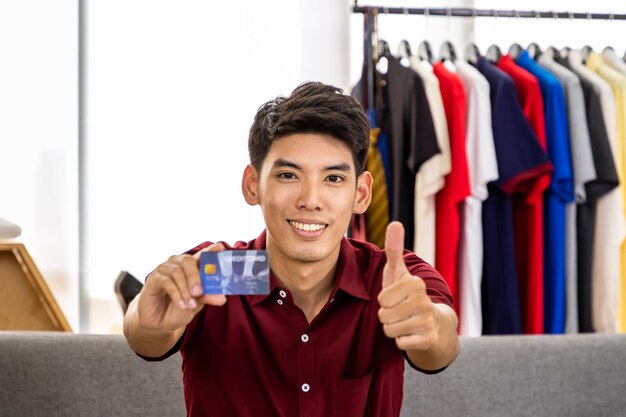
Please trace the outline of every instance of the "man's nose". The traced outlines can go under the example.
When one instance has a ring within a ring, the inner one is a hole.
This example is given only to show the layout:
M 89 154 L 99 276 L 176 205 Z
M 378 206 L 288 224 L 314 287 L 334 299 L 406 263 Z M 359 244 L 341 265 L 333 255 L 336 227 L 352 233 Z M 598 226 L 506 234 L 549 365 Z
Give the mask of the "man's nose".
M 306 181 L 302 183 L 297 202 L 298 208 L 308 210 L 322 210 L 322 194 L 321 185 L 316 183 L 312 181 Z

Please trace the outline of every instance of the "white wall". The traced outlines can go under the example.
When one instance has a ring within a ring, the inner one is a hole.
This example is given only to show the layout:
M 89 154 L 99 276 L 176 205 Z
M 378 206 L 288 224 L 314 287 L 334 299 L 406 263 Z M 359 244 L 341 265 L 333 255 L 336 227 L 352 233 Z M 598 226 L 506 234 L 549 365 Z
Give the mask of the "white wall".
M 112 292 L 113 283 L 120 270 L 126 269 L 141 280 L 155 267 L 173 254 L 182 252 L 205 240 L 250 240 L 264 229 L 259 208 L 247 206 L 240 192 L 241 173 L 248 161 L 247 146 L 248 130 L 258 106 L 280 94 L 288 94 L 301 82 L 312 79 L 347 86 L 349 59 L 348 29 L 349 3 L 334 0 L 293 2 L 289 0 L 221 2 L 183 0 L 112 0 L 88 2 L 87 145 L 87 254 L 88 290 L 92 300 L 91 332 L 119 331 L 121 312 Z
M 23 1 L 0 1 L 0 216 L 21 226 L 23 235 L 15 240 L 24 243 L 47 282 L 73 328 L 78 329 L 78 186 L 77 131 L 78 109 L 78 15 L 75 1 L 21 0 Z
M 531 42 L 535 42 L 543 49 L 552 46 L 559 48 L 567 46 L 579 49 L 586 45 L 590 45 L 595 51 L 600 51 L 607 46 L 613 46 L 618 54 L 622 55 L 626 49 L 626 21 L 566 19 L 528 19 L 506 18 L 476 18 L 475 40 L 483 54 L 491 44 L 496 42 L 505 54 L 511 44 L 516 42 L 525 47 Z M 549 11 L 593 12 L 602 13 L 615 13 L 626 14 L 626 3 L 612 0 L 595 0 L 591 2 L 584 0 L 553 0 L 549 2 L 542 0 L 526 0 L 522 2 L 504 2 L 496 0 L 474 0 L 477 8 L 491 9 L 495 8 Z

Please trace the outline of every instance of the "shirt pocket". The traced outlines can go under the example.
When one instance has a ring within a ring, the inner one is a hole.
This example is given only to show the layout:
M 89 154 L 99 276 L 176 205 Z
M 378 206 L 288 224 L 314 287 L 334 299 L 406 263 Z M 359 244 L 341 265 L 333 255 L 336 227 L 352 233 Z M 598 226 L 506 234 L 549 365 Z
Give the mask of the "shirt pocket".
M 333 417 L 350 417 L 363 416 L 368 397 L 369 390 L 372 377 L 371 372 L 362 377 L 354 379 L 337 379 L 332 382 L 332 403 Z

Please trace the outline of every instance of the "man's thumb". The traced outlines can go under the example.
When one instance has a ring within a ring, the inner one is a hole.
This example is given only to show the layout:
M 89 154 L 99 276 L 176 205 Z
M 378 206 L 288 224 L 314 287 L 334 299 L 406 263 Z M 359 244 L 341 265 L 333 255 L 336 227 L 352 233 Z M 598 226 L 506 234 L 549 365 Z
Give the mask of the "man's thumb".
M 386 229 L 385 246 L 386 259 L 387 261 L 383 275 L 383 288 L 394 283 L 395 282 L 400 279 L 406 270 L 406 267 L 403 256 L 404 250 L 404 227 L 400 222 L 394 221 L 389 224 Z

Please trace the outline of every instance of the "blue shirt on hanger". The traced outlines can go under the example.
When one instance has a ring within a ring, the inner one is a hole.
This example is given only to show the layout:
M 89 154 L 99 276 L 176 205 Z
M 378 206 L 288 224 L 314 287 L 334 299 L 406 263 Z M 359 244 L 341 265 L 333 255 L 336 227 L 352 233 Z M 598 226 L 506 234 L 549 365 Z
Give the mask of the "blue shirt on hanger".
M 544 333 L 554 334 L 563 333 L 565 329 L 565 305 L 566 301 L 565 284 L 565 210 L 566 204 L 574 201 L 574 190 L 566 105 L 562 88 L 558 80 L 549 72 L 537 64 L 530 56 L 527 51 L 521 51 L 516 63 L 528 71 L 538 79 L 544 103 L 544 110 L 548 155 L 554 167 L 554 171 L 551 184 L 545 195 L 544 203 Z

